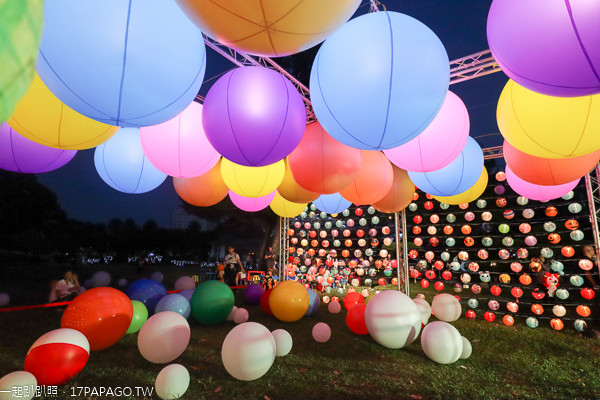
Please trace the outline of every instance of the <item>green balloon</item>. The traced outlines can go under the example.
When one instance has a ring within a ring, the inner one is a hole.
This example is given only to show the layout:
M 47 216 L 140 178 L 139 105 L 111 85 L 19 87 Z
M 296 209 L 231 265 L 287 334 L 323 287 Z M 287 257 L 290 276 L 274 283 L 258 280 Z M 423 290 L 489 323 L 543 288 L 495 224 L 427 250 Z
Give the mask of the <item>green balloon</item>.
M 234 294 L 230 287 L 221 281 L 213 280 L 202 282 L 198 285 L 193 294 L 191 300 L 191 312 L 195 319 L 199 322 L 206 325 L 215 325 L 225 321 L 228 317 L 232 310 L 234 305 Z
M 538 320 L 534 317 L 529 317 L 526 319 L 526 323 L 528 327 L 533 328 L 537 328 L 539 324 Z
M 146 321 L 148 317 L 148 312 L 146 306 L 142 302 L 135 300 L 131 300 L 133 308 L 133 317 L 130 325 L 126 333 L 129 334 L 138 332 Z
M 0 122 L 8 119 L 14 110 L 17 103 L 27 90 L 34 76 L 35 66 L 42 29 L 43 15 L 43 0 L 0 0 L 0 64 L 2 71 L 0 75 Z

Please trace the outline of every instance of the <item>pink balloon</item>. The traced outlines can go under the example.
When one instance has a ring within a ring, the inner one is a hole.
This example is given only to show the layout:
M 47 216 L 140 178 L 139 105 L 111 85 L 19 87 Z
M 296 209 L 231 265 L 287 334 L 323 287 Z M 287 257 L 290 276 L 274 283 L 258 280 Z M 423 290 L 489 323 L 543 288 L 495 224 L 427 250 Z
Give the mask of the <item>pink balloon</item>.
M 193 178 L 204 174 L 213 168 L 219 160 L 220 155 L 209 142 L 205 134 L 202 123 L 202 115 L 203 105 L 193 101 L 188 107 L 175 117 L 161 124 L 140 128 L 140 137 L 144 153 L 152 164 L 162 172 L 177 178 Z
M 430 172 L 443 168 L 452 162 L 462 151 L 469 135 L 470 125 L 469 115 L 466 107 L 460 98 L 449 90 L 446 98 L 439 112 L 427 128 L 415 138 L 403 145 L 384 151 L 389 160 L 399 168 L 413 172 Z
M 539 185 L 530 183 L 518 177 L 507 165 L 505 169 L 506 179 L 510 187 L 517 193 L 532 200 L 545 201 L 552 200 L 563 196 L 575 188 L 580 179 L 561 185 L 549 186 Z
M 267 207 L 271 203 L 275 196 L 276 190 L 265 196 L 255 198 L 245 197 L 235 193 L 229 190 L 229 196 L 232 202 L 240 209 L 244 211 L 250 212 L 254 212 L 259 211 Z

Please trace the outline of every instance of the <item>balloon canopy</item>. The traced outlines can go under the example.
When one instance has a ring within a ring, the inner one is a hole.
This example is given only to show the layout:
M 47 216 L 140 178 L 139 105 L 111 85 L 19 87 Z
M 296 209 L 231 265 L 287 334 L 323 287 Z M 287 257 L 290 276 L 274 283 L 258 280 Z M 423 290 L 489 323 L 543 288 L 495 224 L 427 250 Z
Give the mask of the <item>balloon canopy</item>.
M 487 23 L 487 34 L 489 45 L 495 60 L 504 72 L 513 80 L 531 90 L 553 96 L 582 96 L 600 93 L 600 45 L 599 38 L 600 3 L 592 1 L 541 2 L 537 0 L 494 0 L 491 6 Z
M 158 124 L 173 118 L 187 107 L 197 94 L 203 81 L 206 64 L 206 51 L 201 33 L 174 1 L 154 0 L 132 1 L 109 0 L 101 1 L 59 0 L 46 0 L 44 10 L 44 27 L 36 69 L 45 84 L 63 102 L 80 113 L 99 121 L 118 126 L 145 126 Z
M 220 154 L 212 147 L 205 134 L 202 124 L 203 105 L 193 101 L 177 116 L 161 124 L 140 128 L 140 138 L 144 152 L 152 164 L 161 171 L 173 177 L 186 178 L 199 176 L 209 171 L 220 160 Z
M 341 195 L 348 200 L 358 205 L 364 205 L 374 203 L 382 199 L 391 190 L 394 175 L 392 165 L 384 153 L 377 151 L 369 151 L 363 150 L 361 165 L 358 174 L 352 183 L 344 189 L 340 191 Z
M 330 214 L 334 214 L 339 213 L 351 206 L 352 202 L 346 199 L 339 193 L 334 193 L 332 194 L 322 195 L 317 199 L 313 203 L 316 208 L 325 213 Z
M 378 211 L 386 213 L 393 213 L 401 211 L 409 205 L 413 200 L 413 196 L 415 192 L 415 188 L 406 171 L 392 165 L 393 173 L 393 182 L 391 187 L 387 194 L 381 199 L 371 205 Z
M 262 197 L 276 190 L 282 181 L 285 173 L 285 165 L 283 160 L 270 165 L 258 167 L 249 167 L 236 164 L 224 158 L 221 160 L 221 174 L 226 185 L 234 192 L 246 197 Z
M 177 193 L 183 200 L 192 205 L 202 207 L 207 207 L 218 203 L 227 196 L 229 189 L 223 180 L 221 173 L 221 161 L 218 161 L 216 165 L 209 171 L 201 176 L 190 178 L 173 178 L 173 184 Z
M 456 195 L 452 196 L 445 197 L 441 196 L 434 196 L 435 199 L 446 204 L 457 205 L 469 203 L 478 199 L 483 193 L 487 187 L 489 177 L 487 169 L 484 167 L 479 178 L 473 186 L 465 191 Z
M 505 172 L 506 174 L 507 182 L 512 189 L 517 193 L 532 200 L 545 201 L 556 199 L 566 194 L 575 188 L 580 179 L 578 178 L 572 182 L 560 185 L 552 186 L 546 186 L 538 185 L 527 182 L 520 178 L 507 166 Z
M 271 210 L 277 215 L 281 217 L 285 217 L 290 218 L 295 217 L 302 213 L 306 208 L 307 204 L 303 203 L 304 204 L 294 203 L 289 201 L 284 198 L 278 193 L 276 193 L 275 196 L 270 205 Z
M 0 128 L 0 168 L 9 171 L 24 173 L 41 173 L 51 171 L 60 168 L 71 160 L 78 151 L 73 150 L 65 150 L 48 147 L 32 141 L 20 135 L 15 131 L 6 123 L 2 122 Z
M 483 153 L 480 147 L 474 139 L 469 137 L 464 149 L 458 157 L 451 163 L 447 166 L 437 171 L 421 173 L 417 172 L 407 172 L 411 180 L 419 189 L 434 196 L 442 196 L 446 197 L 455 195 L 464 192 L 474 185 L 480 177 L 484 166 L 484 160 Z
M 286 158 L 285 162 L 286 168 L 284 177 L 282 182 L 277 189 L 280 195 L 286 199 L 292 202 L 299 203 L 305 203 L 314 201 L 315 199 L 319 197 L 319 194 L 305 189 L 303 188 L 294 180 L 292 172 L 289 166 L 289 162 Z
M 600 137 L 597 133 L 600 129 L 600 94 L 596 95 L 571 98 L 552 97 L 534 92 L 519 85 L 510 79 L 502 91 L 497 108 L 497 120 L 500 131 L 505 140 L 522 152 L 541 158 L 571 158 L 590 153 L 600 149 Z
M 113 188 L 124 193 L 137 194 L 145 193 L 154 189 L 162 184 L 168 176 L 160 171 L 149 162 L 143 152 L 139 134 L 139 128 L 121 128 L 111 139 L 97 147 L 94 154 L 94 161 L 96 169 L 103 181 Z
M 317 0 L 304 0 L 300 2 L 289 2 L 278 0 L 263 0 L 256 2 L 221 0 L 207 2 L 202 0 L 178 0 L 179 4 L 204 33 L 229 47 L 253 54 L 276 57 L 294 54 L 315 46 L 322 41 L 351 17 L 360 4 L 361 0 L 337 0 L 332 2 Z
M 256 212 L 261 210 L 267 207 L 271 203 L 275 196 L 276 191 L 261 197 L 246 197 L 239 195 L 233 191 L 229 191 L 229 197 L 235 206 L 244 211 L 251 212 Z
M 413 139 L 427 127 L 437 114 L 446 96 L 449 83 L 449 65 L 448 56 L 442 42 L 428 27 L 411 17 L 400 13 L 383 11 L 354 18 L 331 35 L 321 47 L 313 63 L 310 80 L 311 100 L 317 118 L 327 132 L 337 140 L 352 147 L 368 150 L 381 150 L 399 146 Z M 415 63 L 414 60 L 428 60 L 423 63 Z

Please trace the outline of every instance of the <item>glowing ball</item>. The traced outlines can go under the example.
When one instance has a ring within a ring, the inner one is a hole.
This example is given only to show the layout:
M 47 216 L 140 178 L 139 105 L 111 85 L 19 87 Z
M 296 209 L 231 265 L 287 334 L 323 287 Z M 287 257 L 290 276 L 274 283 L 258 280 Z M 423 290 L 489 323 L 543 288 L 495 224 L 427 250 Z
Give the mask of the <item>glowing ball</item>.
M 131 300 L 133 311 L 131 322 L 126 332 L 127 334 L 136 333 L 140 330 L 142 326 L 146 321 L 148 317 L 148 311 L 146 307 L 142 302 L 135 300 Z
M 236 164 L 224 158 L 222 158 L 220 169 L 223 180 L 230 190 L 242 196 L 249 197 L 260 197 L 265 196 L 276 190 L 276 189 L 282 181 L 285 173 L 285 165 L 282 160 L 270 165 L 257 167 L 249 167 Z
M 507 0 L 494 0 L 488 16 L 487 35 L 491 51 L 497 63 L 509 77 L 532 90 L 554 96 L 581 96 L 600 92 L 600 78 L 597 72 L 600 68 L 600 47 L 597 42 L 597 22 L 600 17 L 600 5 L 593 3 L 568 2 L 565 4 L 549 3 L 540 8 L 540 3 L 534 0 L 521 1 L 515 4 Z M 505 26 L 512 26 L 508 31 Z
M 206 64 L 206 53 L 201 33 L 174 2 L 151 0 L 132 4 L 115 1 L 102 2 L 60 1 L 46 1 L 44 12 L 44 27 L 36 69 L 42 79 L 48 87 L 60 100 L 80 113 L 96 120 L 118 126 L 140 126 L 155 125 L 173 118 L 189 105 L 197 94 L 203 81 Z
M 362 152 L 339 142 L 329 135 L 317 121 L 307 126 L 303 137 L 296 149 L 288 156 L 288 163 L 294 179 L 303 189 L 322 194 L 331 194 L 344 189 L 352 183 L 357 176 L 361 166 Z
M 393 176 L 392 185 L 386 195 L 378 201 L 373 203 L 373 208 L 380 212 L 387 213 L 393 213 L 398 212 L 406 208 L 411 201 L 415 190 L 415 186 L 410 179 L 407 172 L 393 165 L 392 166 Z
M 286 158 L 285 162 L 286 166 L 285 174 L 283 180 L 277 189 L 278 193 L 285 199 L 291 202 L 300 203 L 304 203 L 311 202 L 315 200 L 319 197 L 319 194 L 314 192 L 309 191 L 303 188 L 294 180 L 292 172 L 289 165 L 289 162 Z
M 162 399 L 177 399 L 184 395 L 189 386 L 190 380 L 190 376 L 188 370 L 183 366 L 179 364 L 171 364 L 162 369 L 157 376 L 155 382 L 156 395 Z
M 338 302 L 336 302 L 332 301 L 332 302 L 328 304 L 328 311 L 333 314 L 337 314 L 340 313 L 341 309 L 341 304 Z
M 350 21 L 334 33 L 321 47 L 312 66 L 310 84 L 312 103 L 318 120 L 334 138 L 350 146 L 367 150 L 389 149 L 406 143 L 417 136 L 434 118 L 441 107 L 447 92 L 449 79 L 448 57 L 442 43 L 430 29 L 418 21 L 408 16 L 393 12 L 380 12 L 363 15 Z M 427 58 L 426 66 L 410 64 L 407 60 Z M 347 103 L 357 92 L 361 93 L 361 102 Z M 373 62 L 373 60 L 386 60 L 386 62 Z
M 249 317 L 249 311 L 244 308 L 237 308 L 233 313 L 233 315 L 231 319 L 234 323 L 239 324 L 243 323 L 248 321 Z
M 268 372 L 274 361 L 277 351 L 277 347 L 276 342 L 271 332 L 264 326 L 258 323 L 252 322 L 246 322 L 237 326 L 230 331 L 223 342 L 221 353 L 222 361 L 225 368 L 230 375 L 239 380 L 246 381 L 256 380 Z
M 171 311 L 164 311 L 156 314 L 149 318 L 140 330 L 137 341 L 140 354 L 148 361 L 155 363 L 164 363 L 171 362 L 182 354 L 188 346 L 190 338 L 190 328 L 186 319 L 178 313 Z
M 362 162 L 358 174 L 352 183 L 339 193 L 346 199 L 357 205 L 370 204 L 375 204 L 386 196 L 390 191 L 394 182 L 394 173 L 391 164 L 387 158 L 382 152 L 374 151 L 362 151 Z
M 584 299 L 589 300 L 593 299 L 595 296 L 595 292 L 593 289 L 589 288 L 584 288 L 580 290 L 580 294 Z
M 493 322 L 495 319 L 496 318 L 494 313 L 489 311 L 484 313 L 484 319 L 489 322 Z
M 329 214 L 339 213 L 351 206 L 352 202 L 346 199 L 339 193 L 334 193 L 332 194 L 325 194 L 318 197 L 313 203 L 318 209 Z
M 246 197 L 239 195 L 233 191 L 229 191 L 229 197 L 233 204 L 240 209 L 247 212 L 256 212 L 265 209 L 271 203 L 275 196 L 276 191 L 261 197 Z
M 312 330 L 312 335 L 314 340 L 319 343 L 325 343 L 330 340 L 331 334 L 331 328 L 325 323 L 321 322 L 314 325 L 314 326 Z
M 530 199 L 542 201 L 546 201 L 558 198 L 570 191 L 578 185 L 579 177 L 574 181 L 564 184 L 552 186 L 545 186 L 533 184 L 525 181 L 514 174 L 508 166 L 506 168 L 507 181 L 513 190 L 519 194 L 527 197 Z
M 456 195 L 465 192 L 474 185 L 478 181 L 482 174 L 483 168 L 483 152 L 475 140 L 469 137 L 463 150 L 459 156 L 447 166 L 437 171 L 420 173 L 421 172 L 408 172 L 411 181 L 420 189 L 434 196 L 440 196 L 447 197 Z M 448 198 L 441 200 L 449 204 Z
M 189 204 L 201 207 L 206 207 L 216 204 L 225 198 L 229 192 L 229 189 L 222 178 L 220 169 L 221 161 L 219 161 L 212 169 L 203 175 L 191 178 L 173 178 L 173 185 L 179 197 Z
M 600 103 L 596 99 L 598 95 L 572 98 L 552 97 L 530 91 L 510 80 L 502 92 L 498 103 L 497 114 L 497 120 L 500 132 L 511 145 L 522 152 L 541 158 L 570 158 L 584 155 L 600 149 L 600 138 L 595 133 L 600 127 L 600 119 L 593 117 L 600 112 Z
M 581 204 L 577 203 L 570 203 L 568 207 L 569 212 L 576 214 L 582 211 L 582 207 Z
M 0 377 L 0 400 L 11 400 L 15 399 L 26 400 L 31 400 L 35 396 L 37 389 L 37 380 L 35 376 L 29 372 L 23 371 L 16 371 Z M 14 397 L 12 393 L 16 394 Z
M 176 281 L 174 285 L 174 289 L 182 291 L 187 290 L 194 290 L 196 286 L 196 282 L 194 280 L 191 276 L 180 276 Z
M 309 306 L 309 296 L 306 289 L 298 281 L 285 281 L 278 284 L 273 290 L 269 298 L 269 303 L 270 309 L 274 316 L 278 319 L 285 322 L 293 322 L 297 321 L 304 316 Z
M 12 115 L 7 121 L 11 127 L 21 135 L 30 140 L 48 147 L 71 150 L 88 149 L 96 146 L 108 140 L 119 128 L 99 122 L 82 115 L 67 106 L 54 96 L 37 75 L 36 75 L 24 96 L 19 102 Z
M 300 204 L 291 202 L 282 197 L 277 191 L 270 205 L 269 206 L 274 213 L 281 217 L 285 217 L 290 218 L 298 216 L 306 208 L 306 204 Z
M 261 1 L 260 6 L 222 0 L 206 3 L 200 0 L 177 0 L 181 7 L 203 32 L 227 46 L 241 51 L 264 56 L 279 57 L 298 53 L 314 46 L 321 42 L 351 17 L 360 4 L 360 0 L 344 0 L 331 4 L 323 3 L 317 0 L 304 1 L 300 4 L 282 3 L 277 0 Z
M 343 302 L 344 306 L 344 308 L 348 311 L 355 306 L 364 303 L 364 299 L 359 293 L 353 292 L 355 293 L 348 293 L 345 297 Z
M 553 329 L 558 330 L 562 330 L 564 326 L 564 322 L 563 324 L 562 320 L 558 319 L 554 318 L 556 319 L 551 319 L 550 324 Z
M 354 333 L 358 335 L 365 335 L 369 333 L 366 325 L 364 316 L 366 308 L 366 304 L 358 304 L 349 309 L 346 315 L 346 323 L 350 330 Z M 362 295 L 361 297 L 364 302 L 364 298 Z
M 423 132 L 409 142 L 397 147 L 383 151 L 393 164 L 405 170 L 417 172 L 431 172 L 445 167 L 457 157 L 465 146 L 469 134 L 470 124 L 468 112 L 462 100 L 453 92 L 449 91 L 440 110 L 436 116 Z
M 80 332 L 74 329 L 62 328 L 48 332 L 37 339 L 30 348 L 25 357 L 25 361 L 24 370 L 35 376 L 38 385 L 61 385 L 67 382 L 81 371 L 85 365 L 89 357 L 90 348 L 87 338 Z
M 84 334 L 88 341 L 91 350 L 101 350 L 112 346 L 124 336 L 131 323 L 133 315 L 133 307 L 129 298 L 119 290 L 107 287 L 101 287 L 88 290 L 76 297 L 68 306 L 64 312 L 61 321 L 61 328 L 73 328 Z
M 167 294 L 167 295 L 160 299 L 155 308 L 154 312 L 157 313 L 164 311 L 170 311 L 175 312 L 181 315 L 186 319 L 189 317 L 191 310 L 190 302 L 185 297 L 177 293 Z
M 574 192 L 572 191 L 568 193 L 561 197 L 565 200 L 571 200 L 574 196 Z
M 421 336 L 421 345 L 425 353 L 431 360 L 440 364 L 450 364 L 455 362 L 460 358 L 463 353 L 463 342 L 462 337 L 456 328 L 446 322 L 440 321 L 435 321 L 426 325 Z
M 580 230 L 575 230 L 570 232 L 570 238 L 575 241 L 581 241 L 584 237 L 584 233 Z
M 286 330 L 282 329 L 277 329 L 271 332 L 271 333 L 275 342 L 276 348 L 276 356 L 280 357 L 285 356 L 291 351 L 293 344 L 293 340 L 291 335 Z
M 419 332 L 415 330 L 415 325 L 421 323 L 421 315 L 418 308 L 411 298 L 400 292 L 390 290 L 379 293 L 368 302 L 365 312 L 365 319 L 366 325 L 370 334 L 376 342 L 387 348 L 401 348 L 415 339 Z
M 591 311 L 589 307 L 585 305 L 579 305 L 576 307 L 576 311 L 578 315 L 585 318 L 585 317 L 589 317 L 591 315 Z
M 587 324 L 584 320 L 578 319 L 576 319 L 573 324 L 575 329 L 582 332 L 586 330 L 587 328 Z
M 156 168 L 168 175 L 180 178 L 190 178 L 205 174 L 212 169 L 219 160 L 220 155 L 209 142 L 202 126 L 203 105 L 194 101 L 187 106 L 180 114 L 169 120 L 157 125 L 140 128 L 140 138 L 144 154 Z
M 143 303 L 146 307 L 149 313 L 152 314 L 159 300 L 167 294 L 166 288 L 160 283 L 152 279 L 142 278 L 131 283 L 125 292 L 126 295 L 132 300 L 137 300 Z
M 534 210 L 529 208 L 523 210 L 522 214 L 524 218 L 529 219 L 533 218 L 533 217 L 535 214 Z
M 267 166 L 283 159 L 296 147 L 302 138 L 306 124 L 306 112 L 304 103 L 298 91 L 291 82 L 279 73 L 268 68 L 254 67 L 237 68 L 223 75 L 211 88 L 205 98 L 202 122 L 207 138 L 217 151 L 227 159 L 237 164 L 252 167 Z
M 318 312 L 320 305 L 320 298 L 316 292 L 312 290 L 308 289 L 307 288 L 307 292 L 309 296 L 309 305 L 305 314 L 305 316 L 310 316 L 314 315 Z M 262 308 L 263 301 L 261 297 L 261 306 Z M 269 310 L 270 312 L 270 307 Z
M 192 314 L 196 320 L 205 325 L 215 325 L 225 321 L 231 312 L 234 305 L 234 296 L 232 290 L 223 282 L 213 280 L 211 281 L 205 281 L 200 283 L 195 290 L 191 300 Z

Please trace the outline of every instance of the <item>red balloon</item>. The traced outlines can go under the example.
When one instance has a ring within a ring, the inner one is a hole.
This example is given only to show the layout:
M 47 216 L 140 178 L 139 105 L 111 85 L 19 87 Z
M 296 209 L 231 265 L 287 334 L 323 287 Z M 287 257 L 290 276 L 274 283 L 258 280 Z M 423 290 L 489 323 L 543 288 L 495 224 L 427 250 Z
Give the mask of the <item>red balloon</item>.
M 472 310 L 467 310 L 465 316 L 468 320 L 474 320 L 476 317 L 476 315 L 474 311 Z
M 229 189 L 223 181 L 220 170 L 221 160 L 210 171 L 200 176 L 192 178 L 173 178 L 173 183 L 175 190 L 181 199 L 194 206 L 205 207 L 211 206 L 217 204 L 227 196 Z
M 495 319 L 495 314 L 493 312 L 489 312 L 489 311 L 484 313 L 484 319 L 489 322 L 493 322 Z
M 420 283 L 422 288 L 426 288 L 429 287 L 429 281 L 426 279 L 422 279 Z
M 425 277 L 428 279 L 435 279 L 436 277 L 436 275 L 434 271 L 432 270 L 427 270 L 425 273 Z
M 356 305 L 365 303 L 364 302 L 364 297 L 360 294 L 356 292 L 351 292 L 346 295 L 343 301 L 344 309 L 349 310 L 355 306 Z
M 442 291 L 444 288 L 444 283 L 442 281 L 438 281 L 434 284 L 434 288 L 438 291 Z
M 272 289 L 267 289 L 261 296 L 260 302 L 260 306 L 264 313 L 268 315 L 273 316 L 273 314 L 271 311 L 269 303 L 269 299 L 272 292 Z
M 517 287 L 513 287 L 511 290 L 511 295 L 516 298 L 520 298 L 523 294 L 523 292 L 521 288 Z
M 359 335 L 366 335 L 369 333 L 365 321 L 364 315 L 366 307 L 366 304 L 358 304 L 349 309 L 346 317 L 346 321 L 347 325 L 352 332 Z
M 593 299 L 595 297 L 595 293 L 593 289 L 589 288 L 582 288 L 580 292 L 581 296 L 586 299 L 589 300 Z
M 386 195 L 372 205 L 377 211 L 385 213 L 393 213 L 398 212 L 406 208 L 413 200 L 416 194 L 414 185 L 408 176 L 407 172 L 393 165 L 392 164 L 393 176 L 393 181 L 391 186 Z
M 349 147 L 337 141 L 327 134 L 317 121 L 307 126 L 305 133 L 301 141 L 294 151 L 287 158 L 295 181 L 306 190 L 322 194 L 331 194 L 341 191 L 351 184 L 358 175 L 361 165 L 362 155 L 361 150 Z
M 500 287 L 496 285 L 493 285 L 490 289 L 491 294 L 495 296 L 499 296 L 500 295 L 502 291 Z
M 511 145 L 506 141 L 504 141 L 503 148 L 504 157 L 508 166 L 517 176 L 530 183 L 541 185 L 559 185 L 568 183 L 582 177 L 597 165 L 600 159 L 600 150 L 595 152 L 572 158 L 556 159 L 546 159 L 533 156 L 522 152 Z
M 387 280 L 384 278 L 379 278 L 378 281 L 379 286 L 386 286 L 387 284 Z
M 116 289 L 108 287 L 99 287 L 90 289 L 79 295 L 71 302 L 64 312 L 61 321 L 61 328 L 69 328 L 77 330 L 84 334 L 88 340 L 92 351 L 105 349 L 113 345 L 124 336 L 131 323 L 133 316 L 133 307 L 130 299 L 122 292 Z
M 358 174 L 352 183 L 339 193 L 346 199 L 358 205 L 362 205 L 376 203 L 385 197 L 392 187 L 394 174 L 392 165 L 384 153 L 377 151 L 370 151 L 362 150 L 362 162 Z

